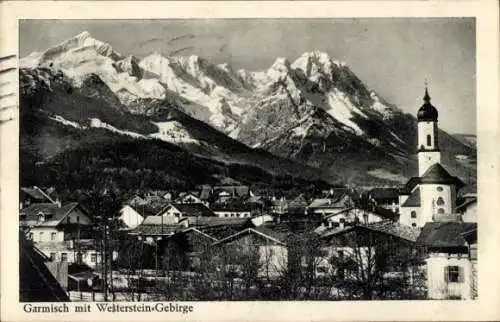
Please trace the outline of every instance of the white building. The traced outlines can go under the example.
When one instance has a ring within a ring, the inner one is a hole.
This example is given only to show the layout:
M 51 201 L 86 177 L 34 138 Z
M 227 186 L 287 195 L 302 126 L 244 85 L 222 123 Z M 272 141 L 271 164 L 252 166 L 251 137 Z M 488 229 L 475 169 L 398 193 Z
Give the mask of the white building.
M 477 295 L 475 269 L 476 255 L 471 253 L 469 249 L 471 243 L 465 235 L 472 231 L 476 231 L 477 227 L 475 223 L 452 222 L 430 222 L 425 225 L 417 241 L 417 245 L 424 247 L 427 255 L 425 260 L 427 271 L 427 291 L 429 299 L 473 299 Z
M 438 142 L 438 111 L 430 102 L 430 97 L 426 87 L 424 98 L 424 103 L 417 113 L 418 125 L 418 158 L 419 176 L 411 178 L 407 183 L 399 197 L 400 221 L 403 224 L 415 227 L 423 227 L 427 222 L 440 221 L 444 218 L 451 221 L 456 221 L 460 220 L 460 216 L 455 212 L 456 207 L 457 191 L 465 184 L 458 178 L 453 176 L 440 164 L 441 158 L 441 154 Z
M 141 224 L 144 219 L 144 217 L 139 213 L 131 206 L 127 204 L 125 205 L 124 205 L 120 211 L 120 216 L 119 218 L 127 228 L 134 228 Z

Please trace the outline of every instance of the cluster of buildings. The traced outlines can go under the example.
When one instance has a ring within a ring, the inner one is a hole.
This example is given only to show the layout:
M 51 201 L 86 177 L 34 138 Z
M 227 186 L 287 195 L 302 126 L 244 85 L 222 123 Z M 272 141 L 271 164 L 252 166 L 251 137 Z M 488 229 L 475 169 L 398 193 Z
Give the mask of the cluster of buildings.
M 65 289 L 75 285 L 80 288 L 82 280 L 88 284 L 101 273 L 105 255 L 110 262 L 125 263 L 120 257 L 130 258 L 130 249 L 122 245 L 141 244 L 151 250 L 155 259 L 140 267 L 155 269 L 178 258 L 182 259 L 175 269 L 194 272 L 201 270 L 203 255 L 215 249 L 231 250 L 240 255 L 252 249 L 258 249 L 259 277 L 278 278 L 292 262 L 290 248 L 306 244 L 311 240 L 317 241 L 317 248 L 312 257 L 317 263 L 314 268 L 314 275 L 343 280 L 360 267 L 334 265 L 332 258 L 343 259 L 355 253 L 354 247 L 363 249 L 360 261 L 370 261 L 370 250 L 381 247 L 373 240 L 387 240 L 395 244 L 384 251 L 402 246 L 416 250 L 412 255 L 412 265 L 425 275 L 426 297 L 432 299 L 469 299 L 477 297 L 477 229 L 476 218 L 477 194 L 459 192 L 465 185 L 460 179 L 450 174 L 441 163 L 441 153 L 438 143 L 438 112 L 431 102 L 426 88 L 423 105 L 418 112 L 418 150 L 419 172 L 402 187 L 376 187 L 362 191 L 344 187 L 334 187 L 315 196 L 300 194 L 291 198 L 267 196 L 252 192 L 249 187 L 228 178 L 216 186 L 203 185 L 190 192 L 155 191 L 135 195 L 124 203 L 116 219 L 115 243 L 106 240 L 109 232 L 96 223 L 95 216 L 79 203 L 71 202 L 62 204 L 52 193 L 36 187 L 21 188 L 20 223 L 22 234 L 37 250 L 55 276 L 59 276 L 65 265 L 86 265 L 91 272 L 71 271 L 62 277 Z M 299 253 L 298 263 L 306 262 L 311 253 Z M 402 268 L 397 266 L 386 272 L 396 274 Z M 245 265 L 236 258 L 232 266 Z M 364 236 L 376 236 L 377 239 L 368 239 Z M 353 244 L 352 235 L 357 238 Z

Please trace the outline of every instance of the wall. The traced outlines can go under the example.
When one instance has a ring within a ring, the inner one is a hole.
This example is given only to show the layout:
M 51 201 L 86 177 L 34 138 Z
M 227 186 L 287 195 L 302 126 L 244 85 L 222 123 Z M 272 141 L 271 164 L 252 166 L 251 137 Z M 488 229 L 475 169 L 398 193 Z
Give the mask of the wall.
M 427 222 L 433 221 L 433 215 L 438 214 L 438 208 L 444 208 L 444 214 L 452 214 L 456 206 L 456 193 L 454 185 L 430 184 L 420 184 L 421 200 L 421 215 L 419 218 L 418 224 L 421 228 Z M 436 202 L 440 196 L 444 201 L 444 205 L 437 205 Z M 442 191 L 438 191 L 438 188 L 442 188 Z
M 445 253 L 431 253 L 426 260 L 427 266 L 427 277 L 428 299 L 447 299 L 451 295 L 459 295 L 463 299 L 470 299 L 472 291 L 472 276 L 471 263 L 466 254 L 461 254 L 461 257 L 455 254 L 449 256 Z M 458 283 L 446 282 L 444 270 L 446 266 L 457 266 L 462 267 L 463 273 L 463 283 Z
M 251 212 L 249 211 L 243 211 L 239 212 L 235 211 L 214 211 L 215 214 L 220 218 L 227 218 L 231 217 L 238 218 L 247 218 L 251 217 Z
M 77 224 L 79 219 L 80 226 L 81 225 L 92 225 L 92 222 L 90 218 L 78 208 L 75 208 L 61 223 L 65 224 L 69 223 L 73 224 Z
M 477 223 L 477 203 L 475 203 L 468 206 L 461 216 L 462 216 L 462 220 L 465 222 Z
M 120 210 L 121 214 L 120 219 L 130 228 L 134 228 L 141 224 L 144 218 L 136 211 L 131 207 L 127 205 Z
M 413 227 L 419 226 L 419 219 L 421 216 L 419 207 L 401 207 L 400 209 L 400 213 L 399 222 L 404 225 L 411 226 L 415 226 Z M 417 216 L 416 218 L 411 218 L 411 214 L 412 210 L 416 212 Z
M 430 166 L 434 165 L 436 163 L 441 163 L 441 153 L 438 151 L 429 151 L 425 152 L 418 152 L 418 156 L 419 174 L 420 177 L 428 170 Z
M 60 231 L 53 227 L 32 227 L 29 233 L 32 233 L 32 240 L 35 242 L 60 242 L 64 241 L 64 232 Z M 55 233 L 55 237 L 53 240 L 52 237 L 52 233 Z M 31 236 L 30 234 L 27 236 Z
M 423 145 L 425 149 L 429 150 L 433 150 L 438 148 L 437 145 L 438 140 L 437 139 L 437 122 L 426 121 L 424 122 L 420 121 L 419 123 L 418 121 L 418 144 L 417 149 L 420 149 L 422 145 Z M 431 140 L 430 145 L 427 145 L 427 135 L 431 135 Z

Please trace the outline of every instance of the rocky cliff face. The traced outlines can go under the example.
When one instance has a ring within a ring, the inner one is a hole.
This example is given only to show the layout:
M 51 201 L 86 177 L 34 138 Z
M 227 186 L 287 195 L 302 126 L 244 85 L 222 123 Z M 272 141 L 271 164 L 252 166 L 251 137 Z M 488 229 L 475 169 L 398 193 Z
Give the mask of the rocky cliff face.
M 83 97 L 106 102 L 106 107 L 115 111 L 112 117 L 98 108 L 91 108 L 92 116 L 119 130 L 134 131 L 141 135 L 155 135 L 159 138 L 181 141 L 177 136 L 188 137 L 191 143 L 204 141 L 219 147 L 230 142 L 238 141 L 248 146 L 280 156 L 282 161 L 288 159 L 319 169 L 333 176 L 341 175 L 346 182 L 361 183 L 380 181 L 397 183 L 405 180 L 415 168 L 416 119 L 387 102 L 359 79 L 346 64 L 332 59 L 327 53 L 316 51 L 305 53 L 294 61 L 279 57 L 268 69 L 261 71 L 234 70 L 229 64 L 216 65 L 199 56 L 177 56 L 167 57 L 157 52 L 141 59 L 117 53 L 109 44 L 97 40 L 85 32 L 40 53 L 35 53 L 21 60 L 21 66 L 25 66 L 25 82 L 41 73 L 56 75 L 64 81 L 69 91 L 75 91 Z M 476 149 L 440 131 L 440 138 L 445 164 L 457 169 L 457 174 L 470 173 L 470 168 L 463 170 L 463 164 L 455 162 L 455 155 L 472 155 Z M 55 100 L 62 100 L 67 107 L 81 102 L 58 88 L 59 94 L 53 96 Z M 169 124 L 173 112 L 189 122 L 189 129 L 181 123 Z M 40 81 L 38 87 L 53 93 L 51 81 Z M 127 117 L 121 128 L 113 119 L 117 114 Z M 212 157 L 223 150 L 217 148 L 211 150 Z M 138 130 L 137 124 L 143 124 L 149 131 Z M 224 151 L 224 159 L 230 155 L 229 149 Z M 211 128 L 208 132 L 194 128 Z M 66 115 L 70 112 L 58 109 Z M 245 157 L 240 153 L 239 161 Z M 196 132 L 197 136 L 187 135 Z

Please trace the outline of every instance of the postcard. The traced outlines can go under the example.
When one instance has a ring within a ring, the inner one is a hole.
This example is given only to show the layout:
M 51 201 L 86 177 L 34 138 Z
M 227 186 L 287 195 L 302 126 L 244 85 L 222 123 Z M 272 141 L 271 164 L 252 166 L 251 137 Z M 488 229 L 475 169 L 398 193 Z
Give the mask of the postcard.
M 499 319 L 499 280 L 496 266 L 499 242 L 498 201 L 499 86 L 498 3 L 493 1 L 199 2 L 65 2 L 2 2 L 0 100 L 2 268 L 2 320 L 144 321 L 183 320 L 189 321 L 472 320 Z

